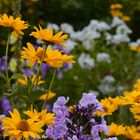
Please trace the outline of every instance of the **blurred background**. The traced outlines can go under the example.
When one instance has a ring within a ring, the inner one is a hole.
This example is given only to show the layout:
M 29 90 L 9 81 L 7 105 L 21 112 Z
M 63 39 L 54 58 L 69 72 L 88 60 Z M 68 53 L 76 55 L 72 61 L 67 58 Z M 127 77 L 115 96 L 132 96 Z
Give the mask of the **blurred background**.
M 63 68 L 57 70 L 57 78 L 54 85 L 54 91 L 59 95 L 63 95 L 73 97 L 71 102 L 74 102 L 80 98 L 82 92 L 93 92 L 98 95 L 98 98 L 102 98 L 105 96 L 112 96 L 121 95 L 123 91 L 131 88 L 133 84 L 140 75 L 139 68 L 140 65 L 139 60 L 140 56 L 136 48 L 130 49 L 130 47 L 139 47 L 140 42 L 139 38 L 140 34 L 140 30 L 139 26 L 140 20 L 140 0 L 66 0 L 0 0 L 0 14 L 6 13 L 10 15 L 19 16 L 30 24 L 29 29 L 25 31 L 25 35 L 21 40 L 20 44 L 16 42 L 14 35 L 11 41 L 11 50 L 9 60 L 9 70 L 12 74 L 25 68 L 23 64 L 21 68 L 18 68 L 17 56 L 14 50 L 14 46 L 25 45 L 28 41 L 32 42 L 36 45 L 43 45 L 37 40 L 35 40 L 27 35 L 33 30 L 33 26 L 37 26 L 40 24 L 43 28 L 52 27 L 56 32 L 62 30 L 70 35 L 70 42 L 66 42 L 68 49 L 65 53 L 70 53 L 75 56 L 76 64 L 71 65 L 67 65 Z M 2 34 L 0 43 L 1 47 L 0 55 L 1 59 L 1 72 L 4 68 L 4 56 L 6 39 L 5 41 L 6 33 L 0 29 Z M 42 78 L 48 81 L 52 74 L 50 70 L 45 65 L 42 72 L 44 74 Z M 120 4 L 120 7 L 114 6 L 116 4 Z

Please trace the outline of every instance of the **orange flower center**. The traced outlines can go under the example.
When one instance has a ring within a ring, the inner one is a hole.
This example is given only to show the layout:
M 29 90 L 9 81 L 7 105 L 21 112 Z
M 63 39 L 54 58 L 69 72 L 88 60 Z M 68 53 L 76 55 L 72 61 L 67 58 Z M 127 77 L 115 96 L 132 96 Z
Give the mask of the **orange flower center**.
M 23 131 L 27 131 L 31 128 L 30 127 L 27 121 L 23 120 L 22 121 L 21 120 L 17 126 L 17 129 Z
M 139 103 L 140 103 L 140 95 L 138 96 L 134 99 L 134 102 Z

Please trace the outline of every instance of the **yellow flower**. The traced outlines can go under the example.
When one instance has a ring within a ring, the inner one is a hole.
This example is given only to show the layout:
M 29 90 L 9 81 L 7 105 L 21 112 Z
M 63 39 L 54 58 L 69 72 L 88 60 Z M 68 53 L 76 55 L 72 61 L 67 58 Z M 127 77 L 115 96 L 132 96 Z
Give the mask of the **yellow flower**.
M 103 107 L 104 112 L 98 111 L 97 111 L 94 113 L 100 116 L 105 115 L 112 115 L 112 113 L 118 109 L 118 103 L 119 103 L 117 98 L 113 98 L 109 97 L 109 98 L 102 99 L 100 102 Z
M 48 92 L 46 93 L 40 97 L 40 100 L 46 100 L 46 96 L 48 101 L 49 100 L 55 96 L 57 94 L 53 92 Z M 48 96 L 48 97 L 47 98 L 47 96 Z
M 17 82 L 22 85 L 27 85 L 28 83 L 27 75 L 26 77 L 24 74 L 25 79 L 18 79 Z M 44 83 L 46 81 L 41 80 L 41 77 L 39 75 L 38 84 L 37 85 L 40 85 Z M 35 80 L 36 76 L 35 74 L 33 77 L 31 77 L 32 84 L 34 82 L 34 84 L 35 86 L 36 84 L 37 83 L 33 81 Z
M 140 103 L 140 91 L 136 91 L 134 90 L 130 92 L 125 92 L 124 95 L 124 97 L 122 97 L 125 103 L 128 104 L 133 104 Z
M 0 16 L 0 26 L 7 27 L 8 28 L 12 28 L 17 34 L 21 35 L 25 34 L 21 31 L 28 28 L 28 24 L 24 21 L 20 19 L 22 18 L 18 17 L 14 19 L 14 17 L 13 16 L 9 16 L 9 17 L 5 14 L 1 15 Z
M 55 114 L 51 113 L 47 113 L 47 111 L 48 110 L 44 109 L 40 112 L 36 112 L 38 111 L 35 109 L 33 110 L 32 110 L 24 112 L 26 115 L 32 118 L 33 116 L 37 116 L 37 120 L 35 120 L 39 122 L 42 121 L 45 123 L 43 124 L 49 125 L 54 123 L 54 120 Z
M 140 52 L 140 46 L 130 46 L 130 50 L 137 52 Z
M 113 136 L 124 135 L 125 133 L 125 127 L 122 125 L 118 125 L 114 123 L 111 123 L 111 125 L 108 125 L 109 129 L 109 133 L 105 134 L 108 136 Z
M 111 10 L 111 14 L 113 17 L 117 16 L 118 17 L 122 17 L 123 15 L 123 13 L 121 11 L 117 10 Z
M 62 55 L 62 53 L 60 51 L 56 50 L 52 50 L 52 49 L 48 47 L 46 51 L 46 54 L 44 60 L 46 63 L 52 67 L 58 68 L 63 66 L 64 63 L 75 63 L 74 59 L 73 61 L 73 56 L 71 55 L 65 55 L 67 54 Z
M 40 135 L 39 134 L 43 132 L 43 129 L 40 129 L 43 127 L 44 123 L 42 121 L 36 122 L 37 116 L 33 116 L 32 118 L 26 120 L 22 119 L 21 118 L 19 113 L 17 109 L 14 109 L 13 112 L 14 113 L 10 112 L 11 117 L 6 117 L 2 119 L 2 128 L 4 131 L 4 135 L 5 137 L 8 136 L 10 137 L 10 140 L 17 139 L 15 140 L 20 140 L 24 138 L 25 140 L 29 140 L 30 135 L 33 138 L 40 138 Z
M 73 61 L 73 56 L 71 55 L 62 54 L 59 50 L 53 50 L 49 47 L 47 47 L 47 48 L 43 62 L 46 63 L 52 67 L 58 68 L 63 66 L 64 63 L 75 63 L 74 59 Z M 25 47 L 23 47 L 23 51 L 21 51 L 21 57 L 25 59 L 29 59 L 28 65 L 31 66 L 33 66 L 36 62 L 40 63 L 45 50 L 43 48 L 39 47 L 38 46 L 37 52 L 32 45 L 33 44 L 27 43 L 28 49 Z
M 133 90 L 140 91 L 140 79 L 138 79 L 134 85 L 133 87 L 135 89 Z
M 134 118 L 136 121 L 140 121 L 140 104 L 135 104 L 131 106 L 130 111 L 131 112 L 133 113 L 134 117 Z
M 110 8 L 113 10 L 116 9 L 121 9 L 123 6 L 121 4 L 117 3 L 116 4 L 112 4 Z
M 125 136 L 130 139 L 133 140 L 139 140 L 140 138 L 140 126 L 138 127 L 133 126 L 129 127 L 130 126 L 126 127 L 126 131 Z
M 121 19 L 127 22 L 131 20 L 132 19 L 128 16 L 123 16 Z
M 31 36 L 35 36 L 34 37 L 41 40 L 46 41 L 49 43 L 54 43 L 59 45 L 65 48 L 66 47 L 63 43 L 68 37 L 68 35 L 67 34 L 63 34 L 63 32 L 61 31 L 56 34 L 57 35 L 53 35 L 53 30 L 51 29 L 42 29 L 41 25 L 40 27 L 39 25 L 39 29 L 36 27 L 34 27 L 36 31 L 37 32 L 33 32 L 29 35 Z
M 32 67 L 36 62 L 40 62 L 41 61 L 41 57 L 43 56 L 38 55 L 38 53 L 41 54 L 39 53 L 43 51 L 39 51 L 43 49 L 44 48 L 38 47 L 37 52 L 35 49 L 32 44 L 28 42 L 27 45 L 28 48 L 24 47 L 23 46 L 23 50 L 21 52 L 21 58 L 26 59 L 28 59 L 29 60 L 28 65 L 28 66 Z

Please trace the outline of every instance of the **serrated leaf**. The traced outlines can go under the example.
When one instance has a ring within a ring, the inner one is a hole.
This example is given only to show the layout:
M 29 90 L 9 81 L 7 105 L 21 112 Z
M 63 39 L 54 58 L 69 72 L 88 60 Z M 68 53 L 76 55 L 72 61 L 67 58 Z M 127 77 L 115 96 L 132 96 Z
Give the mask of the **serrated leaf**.
M 13 74 L 11 78 L 10 79 L 10 80 L 15 79 L 20 79 L 25 80 L 25 79 L 24 75 L 19 73 L 14 73 L 16 74 Z
M 3 78 L 7 83 L 7 79 L 6 76 L 2 73 L 0 71 L 0 77 Z

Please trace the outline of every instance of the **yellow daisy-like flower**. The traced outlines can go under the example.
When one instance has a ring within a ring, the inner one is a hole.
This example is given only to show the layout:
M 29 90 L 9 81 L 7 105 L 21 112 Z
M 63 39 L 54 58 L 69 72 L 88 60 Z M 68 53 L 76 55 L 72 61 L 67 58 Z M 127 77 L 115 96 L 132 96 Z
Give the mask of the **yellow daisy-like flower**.
M 40 100 L 46 100 L 46 96 L 48 101 L 49 100 L 53 98 L 56 94 L 57 93 L 52 92 L 48 92 L 46 93 L 40 97 Z M 48 97 L 47 98 L 47 96 L 48 96 Z
M 111 125 L 108 125 L 109 129 L 109 132 L 105 135 L 109 136 L 113 136 L 124 135 L 125 133 L 125 127 L 122 125 L 118 125 L 114 123 L 111 123 Z
M 124 93 L 124 97 L 122 97 L 124 101 L 127 105 L 132 104 L 140 103 L 140 91 L 136 91 L 134 90 L 130 92 L 126 92 Z
M 140 79 L 138 79 L 134 85 L 133 87 L 135 89 L 133 90 L 140 91 Z
M 130 50 L 137 52 L 140 52 L 140 46 L 130 46 Z
M 134 118 L 136 121 L 140 121 L 140 104 L 135 104 L 131 106 L 130 111 L 131 112 L 133 113 L 134 117 Z
M 55 35 L 53 35 L 53 29 L 42 29 L 42 28 L 40 25 L 39 28 L 35 27 L 33 28 L 37 31 L 36 32 L 32 32 L 30 35 L 30 36 L 34 36 L 34 37 L 43 41 L 45 41 L 49 43 L 52 43 L 57 44 L 65 48 L 66 48 L 66 47 L 63 42 L 68 38 L 68 35 L 67 34 L 63 34 L 63 32 L 61 31 L 59 32 Z
M 74 59 L 73 61 L 73 56 L 71 55 L 62 54 L 59 50 L 53 50 L 49 47 L 47 47 L 47 48 L 43 62 L 46 63 L 52 67 L 58 68 L 62 67 L 64 63 L 75 63 Z M 27 44 L 28 48 L 24 47 L 23 46 L 23 51 L 21 51 L 21 58 L 27 59 L 29 60 L 28 65 L 32 67 L 36 62 L 40 63 L 45 50 L 43 48 L 39 47 L 37 48 L 39 49 L 35 50 L 32 44 L 28 43 Z
M 58 68 L 62 67 L 64 63 L 75 63 L 74 59 L 73 61 L 73 56 L 72 55 L 68 55 L 64 54 L 64 56 L 60 51 L 56 50 L 52 50 L 52 49 L 48 47 L 46 51 L 46 54 L 44 60 L 46 63 L 52 67 Z
M 121 19 L 127 22 L 131 20 L 132 19 L 128 16 L 123 16 Z
M 116 9 L 120 9 L 124 7 L 120 4 L 118 3 L 114 4 L 113 4 L 109 7 L 113 10 Z
M 138 127 L 134 126 L 128 127 L 130 126 L 126 127 L 126 129 L 125 136 L 130 139 L 133 140 L 139 140 L 140 138 L 140 126 Z
M 24 75 L 25 79 L 18 79 L 17 82 L 22 85 L 27 85 L 28 84 L 28 79 L 27 79 L 27 76 Z M 37 85 L 40 85 L 46 82 L 42 80 L 41 80 L 41 77 L 39 76 Z M 36 78 L 36 75 L 35 75 L 31 78 L 31 80 L 33 84 L 36 85 L 36 82 L 34 82 L 35 79 Z M 34 82 L 34 83 L 33 83 Z
M 54 113 L 48 113 L 46 109 L 44 109 L 40 112 L 36 112 L 38 111 L 35 109 L 33 110 L 32 110 L 24 112 L 26 115 L 32 118 L 33 116 L 37 116 L 37 120 L 35 120 L 39 122 L 42 121 L 44 122 L 44 124 L 49 125 L 54 123 L 54 119 L 55 115 Z
M 112 113 L 118 109 L 118 102 L 119 104 L 118 99 L 109 97 L 109 98 L 102 99 L 100 102 L 103 108 L 104 112 L 98 111 L 95 112 L 95 114 L 99 115 L 97 116 L 108 115 L 112 115 Z
M 22 18 L 18 17 L 14 19 L 14 17 L 13 16 L 9 16 L 9 17 L 5 14 L 1 15 L 0 16 L 0 26 L 7 27 L 8 28 L 12 28 L 17 34 L 21 35 L 25 34 L 21 31 L 28 28 L 28 24 L 24 21 L 20 19 Z
M 111 10 L 111 14 L 113 17 L 117 16 L 118 17 L 122 17 L 123 15 L 123 13 L 121 11 L 117 10 Z
M 23 50 L 21 52 L 21 58 L 26 59 L 28 59 L 29 60 L 28 65 L 28 66 L 32 67 L 36 62 L 40 62 L 44 51 L 44 49 L 40 47 L 38 47 L 37 52 L 35 49 L 32 44 L 28 42 L 27 45 L 28 48 L 24 47 L 23 46 Z
M 43 127 L 44 123 L 42 121 L 36 122 L 37 117 L 35 116 L 34 116 L 31 118 L 26 120 L 22 119 L 21 118 L 19 113 L 17 109 L 14 109 L 12 114 L 12 112 L 10 112 L 11 117 L 6 117 L 2 119 L 2 128 L 4 131 L 4 137 L 9 136 L 9 138 L 10 140 L 17 139 L 15 140 L 20 140 L 24 138 L 25 140 L 29 140 L 29 137 L 36 138 L 40 138 L 40 135 L 39 134 L 43 132 L 43 129 L 40 129 Z

